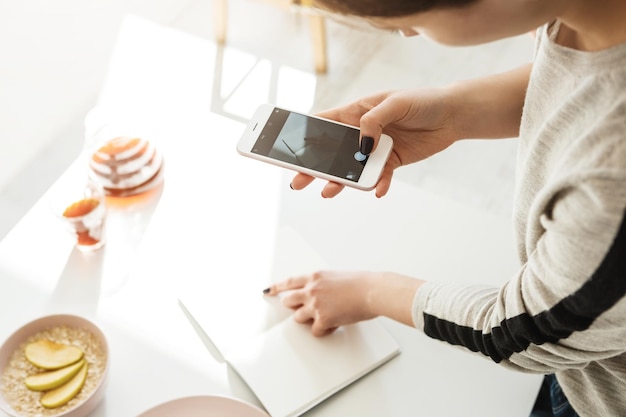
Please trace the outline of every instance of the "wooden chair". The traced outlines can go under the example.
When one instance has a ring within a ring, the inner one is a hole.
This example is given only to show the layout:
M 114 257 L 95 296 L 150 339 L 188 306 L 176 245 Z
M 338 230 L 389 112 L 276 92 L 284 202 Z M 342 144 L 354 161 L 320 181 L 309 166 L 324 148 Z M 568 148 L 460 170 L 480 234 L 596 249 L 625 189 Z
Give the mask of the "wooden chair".
M 302 4 L 306 4 L 306 0 L 266 0 L 266 1 L 284 8 L 299 6 L 307 15 L 309 22 L 312 40 L 315 71 L 319 74 L 323 74 L 327 72 L 326 27 L 324 17 L 317 13 L 313 12 L 307 12 L 307 7 Z M 214 0 L 214 10 L 216 34 L 216 40 L 218 44 L 223 44 L 226 42 L 228 13 L 228 0 Z

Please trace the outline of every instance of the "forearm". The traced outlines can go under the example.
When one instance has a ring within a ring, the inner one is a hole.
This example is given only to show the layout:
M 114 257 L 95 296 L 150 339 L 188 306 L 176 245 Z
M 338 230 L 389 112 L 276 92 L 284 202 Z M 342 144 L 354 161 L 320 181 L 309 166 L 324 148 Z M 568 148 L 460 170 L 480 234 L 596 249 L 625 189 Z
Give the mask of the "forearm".
M 409 326 L 414 327 L 412 316 L 412 305 L 417 291 L 424 281 L 410 277 L 394 273 L 386 272 L 370 280 L 369 287 L 367 294 L 367 304 L 371 317 L 384 316 Z
M 510 71 L 503 73 L 477 79 L 456 83 L 447 88 L 453 110 L 453 122 L 456 132 L 455 136 L 461 139 L 476 139 L 509 138 L 518 136 L 525 96 L 530 77 L 532 65 L 529 63 Z

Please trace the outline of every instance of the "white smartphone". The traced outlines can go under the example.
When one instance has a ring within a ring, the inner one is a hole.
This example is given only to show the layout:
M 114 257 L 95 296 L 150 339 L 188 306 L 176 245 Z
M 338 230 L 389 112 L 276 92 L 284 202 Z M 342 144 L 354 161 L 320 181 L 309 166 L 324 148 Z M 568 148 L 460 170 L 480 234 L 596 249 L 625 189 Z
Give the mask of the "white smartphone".
M 367 156 L 359 153 L 359 140 L 360 130 L 356 127 L 325 119 L 284 109 L 265 103 L 258 108 L 248 124 L 237 145 L 237 150 L 242 155 L 316 177 L 362 190 L 371 190 L 376 186 L 393 146 L 392 139 L 386 135 L 382 135 L 376 149 Z

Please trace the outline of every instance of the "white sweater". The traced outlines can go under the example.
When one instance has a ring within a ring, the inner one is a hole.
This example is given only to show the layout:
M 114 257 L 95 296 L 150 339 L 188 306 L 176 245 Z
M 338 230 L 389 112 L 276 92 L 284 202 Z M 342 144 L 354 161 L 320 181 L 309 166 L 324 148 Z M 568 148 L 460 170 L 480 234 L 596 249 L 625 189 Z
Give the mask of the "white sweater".
M 597 52 L 583 52 L 559 46 L 551 39 L 558 30 L 558 24 L 551 29 L 544 27 L 538 33 L 536 53 L 521 123 L 514 214 L 514 224 L 521 267 L 501 288 L 428 282 L 417 292 L 413 305 L 413 319 L 416 326 L 430 336 L 484 355 L 501 364 L 525 372 L 554 373 L 573 407 L 580 416 L 626 416 L 626 44 Z

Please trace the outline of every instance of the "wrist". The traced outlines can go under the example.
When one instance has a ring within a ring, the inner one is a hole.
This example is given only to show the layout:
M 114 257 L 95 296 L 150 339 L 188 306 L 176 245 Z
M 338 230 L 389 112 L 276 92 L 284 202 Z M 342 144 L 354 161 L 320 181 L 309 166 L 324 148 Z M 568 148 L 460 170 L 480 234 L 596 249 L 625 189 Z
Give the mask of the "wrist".
M 448 126 L 450 130 L 450 139 L 454 142 L 467 138 L 469 133 L 467 129 L 467 123 L 466 100 L 463 93 L 463 85 L 460 83 L 456 83 L 442 88 L 442 94 L 447 113 Z
M 383 293 L 384 277 L 385 273 L 381 272 L 373 272 L 366 275 L 366 281 L 365 303 L 368 316 L 374 318 L 383 315 L 383 312 L 381 308 L 381 294 Z
M 373 273 L 368 276 L 366 303 L 369 315 L 372 318 L 380 316 L 387 317 L 413 327 L 412 310 L 413 300 L 417 291 L 424 281 L 410 277 L 390 272 L 381 272 L 379 273 Z

